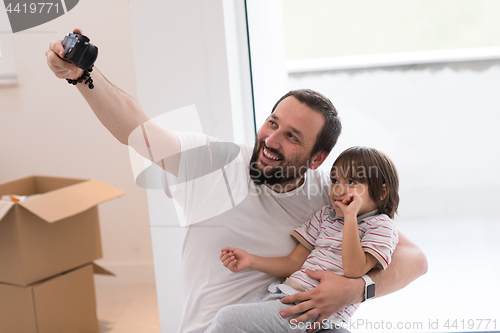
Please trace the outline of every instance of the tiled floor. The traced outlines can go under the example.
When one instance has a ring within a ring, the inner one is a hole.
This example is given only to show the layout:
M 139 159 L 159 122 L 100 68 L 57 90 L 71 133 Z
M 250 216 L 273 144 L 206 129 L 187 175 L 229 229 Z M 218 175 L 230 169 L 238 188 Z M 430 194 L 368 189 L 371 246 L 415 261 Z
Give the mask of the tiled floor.
M 119 286 L 96 286 L 97 312 L 101 333 L 160 333 L 160 329 L 157 300 L 155 285 L 123 285 Z

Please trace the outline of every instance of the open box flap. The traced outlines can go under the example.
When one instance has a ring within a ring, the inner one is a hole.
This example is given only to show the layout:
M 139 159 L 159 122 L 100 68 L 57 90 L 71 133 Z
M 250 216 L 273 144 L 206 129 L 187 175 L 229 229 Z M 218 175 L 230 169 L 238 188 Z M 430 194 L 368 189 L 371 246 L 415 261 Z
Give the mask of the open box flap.
M 13 194 L 20 195 L 28 195 L 33 194 L 35 187 L 35 177 L 31 176 L 18 179 L 4 182 L 0 183 L 0 196 Z M 0 221 L 6 215 L 15 204 L 14 202 L 5 200 L 0 200 Z
M 89 180 L 49 192 L 42 195 L 31 198 L 18 204 L 44 220 L 50 223 L 69 217 L 87 210 L 98 204 L 120 196 L 124 194 L 124 192 L 97 180 Z
M 0 220 L 7 214 L 15 203 L 13 202 L 8 201 L 0 200 Z
M 95 274 L 111 276 L 116 276 L 114 273 L 98 265 L 93 262 L 90 262 L 67 271 L 51 276 L 45 278 L 41 280 L 39 280 L 28 285 L 28 287 L 35 287 L 46 283 L 49 281 L 56 279 L 60 277 L 78 270 L 88 266 L 92 266 L 93 273 Z M 10 285 L 22 288 L 26 288 L 27 287 L 19 285 L 13 284 L 8 284 Z M 4 284 L 6 283 L 0 283 L 0 285 Z
M 36 185 L 35 184 L 35 178 L 37 178 L 33 176 L 29 176 L 23 178 L 7 181 L 0 183 L 0 196 L 12 194 L 19 195 L 30 195 L 34 193 Z
M 94 274 L 107 275 L 112 276 L 116 276 L 115 274 L 110 271 L 109 271 L 101 266 L 98 265 L 94 263 L 92 263 L 93 267 Z

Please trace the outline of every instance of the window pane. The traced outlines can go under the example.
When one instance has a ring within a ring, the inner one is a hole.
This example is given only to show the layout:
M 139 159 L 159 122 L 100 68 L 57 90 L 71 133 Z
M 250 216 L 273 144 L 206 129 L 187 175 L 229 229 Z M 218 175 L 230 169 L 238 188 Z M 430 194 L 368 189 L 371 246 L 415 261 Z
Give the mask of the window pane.
M 283 6 L 287 60 L 357 55 L 415 51 L 453 49 L 500 46 L 500 22 L 497 17 L 500 10 L 500 1 L 492 0 L 427 0 L 411 1 L 389 0 L 359 0 L 355 1 L 335 0 L 311 0 L 307 1 L 291 0 L 283 0 Z

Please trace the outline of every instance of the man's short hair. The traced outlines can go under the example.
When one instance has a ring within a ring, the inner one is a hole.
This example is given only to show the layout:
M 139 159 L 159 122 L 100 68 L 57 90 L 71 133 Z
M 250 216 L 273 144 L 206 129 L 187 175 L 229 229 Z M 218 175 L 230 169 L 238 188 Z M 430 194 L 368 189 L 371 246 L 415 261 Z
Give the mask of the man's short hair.
M 341 123 L 337 111 L 331 101 L 323 95 L 310 89 L 300 89 L 296 90 L 293 90 L 284 95 L 274 106 L 271 113 L 273 113 L 280 102 L 289 96 L 293 96 L 300 102 L 305 104 L 312 109 L 324 115 L 325 123 L 322 129 L 318 134 L 315 144 L 311 152 L 311 157 L 315 155 L 317 152 L 324 151 L 329 154 L 332 149 L 335 145 L 341 132 Z

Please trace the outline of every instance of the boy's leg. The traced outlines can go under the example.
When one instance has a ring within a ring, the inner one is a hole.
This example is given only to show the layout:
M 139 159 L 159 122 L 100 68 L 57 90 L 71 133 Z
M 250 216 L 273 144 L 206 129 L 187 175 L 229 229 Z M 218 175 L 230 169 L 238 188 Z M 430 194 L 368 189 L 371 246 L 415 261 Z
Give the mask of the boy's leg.
M 289 323 L 290 318 L 282 318 L 278 313 L 291 305 L 281 303 L 280 299 L 287 295 L 281 294 L 272 294 L 267 292 L 266 297 L 259 302 L 255 303 L 247 303 L 231 305 L 223 308 L 217 314 L 211 325 L 204 333 L 225 333 L 229 332 L 242 333 L 261 333 L 278 332 L 301 333 L 312 327 L 313 319 L 307 322 L 294 325 Z

